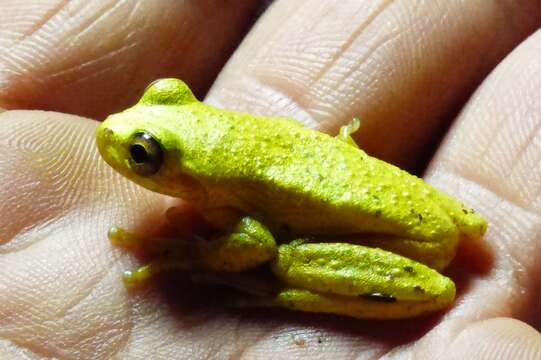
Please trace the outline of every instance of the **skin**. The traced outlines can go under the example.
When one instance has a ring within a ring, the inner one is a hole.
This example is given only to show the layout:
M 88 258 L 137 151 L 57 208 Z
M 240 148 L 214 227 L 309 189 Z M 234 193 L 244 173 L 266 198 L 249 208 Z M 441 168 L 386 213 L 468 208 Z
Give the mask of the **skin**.
M 100 152 L 106 162 L 123 175 L 148 189 L 189 201 L 212 226 L 234 235 L 226 235 L 211 243 L 210 254 L 197 254 L 204 269 L 216 271 L 243 271 L 272 260 L 272 271 L 283 283 L 277 294 L 263 302 L 304 311 L 336 313 L 362 318 L 408 318 L 447 307 L 454 299 L 455 287 L 452 281 L 423 265 L 380 249 L 393 251 L 440 270 L 447 266 L 454 256 L 459 238 L 477 239 L 486 232 L 487 222 L 472 210 L 413 176 L 391 165 L 369 156 L 348 141 L 350 126 L 340 133 L 343 138 L 335 138 L 302 126 L 294 119 L 264 117 L 218 109 L 198 101 L 185 83 L 177 79 L 161 79 L 152 83 L 136 105 L 120 113 L 109 116 L 97 130 L 96 141 Z M 352 242 L 356 236 L 364 236 L 359 244 L 371 244 L 374 248 L 344 243 L 320 244 L 301 243 L 277 246 L 271 234 L 283 233 L 286 228 L 287 237 L 342 236 Z M 127 281 L 133 286 L 144 272 L 158 266 L 154 265 L 127 275 Z M 167 259 L 184 269 L 182 254 L 180 259 Z M 121 240 L 113 233 L 112 241 Z
M 355 116 L 363 115 L 362 129 L 354 136 L 370 154 L 388 160 L 400 158 L 410 164 L 432 161 L 423 179 L 477 209 L 492 224 L 485 236 L 491 256 L 478 249 L 462 249 L 448 269 L 457 283 L 458 301 L 444 316 L 385 323 L 281 311 L 229 311 L 220 307 L 202 307 L 181 284 L 146 289 L 140 294 L 128 294 L 118 277 L 119 272 L 140 263 L 126 252 L 113 249 L 105 235 L 112 221 L 134 232 L 150 234 L 163 222 L 163 212 L 173 204 L 170 198 L 143 189 L 121 177 L 101 160 L 95 146 L 96 121 L 75 116 L 90 108 L 107 115 L 126 107 L 116 95 L 103 102 L 104 87 L 117 86 L 122 94 L 139 94 L 152 79 L 165 76 L 180 77 L 178 69 L 206 70 L 207 62 L 191 59 L 190 48 L 202 49 L 209 58 L 218 38 L 204 39 L 210 28 L 223 32 L 239 24 L 231 21 L 200 22 L 192 14 L 194 2 L 182 2 L 185 8 L 175 23 L 186 46 L 171 63 L 174 70 L 166 74 L 126 71 L 126 67 L 138 62 L 159 73 L 172 46 L 168 32 L 154 28 L 163 24 L 164 3 L 152 2 L 153 10 L 141 8 L 128 16 L 112 11 L 103 17 L 91 5 L 68 13 L 66 3 L 20 1 L 2 8 L 0 40 L 0 107 L 10 110 L 0 113 L 1 139 L 0 269 L 7 269 L 0 278 L 0 351 L 4 358 L 60 358 L 101 359 L 110 357 L 136 359 L 308 358 L 479 359 L 539 358 L 541 343 L 539 332 L 540 217 L 538 186 L 541 181 L 538 158 L 540 136 L 538 131 L 539 87 L 534 85 L 541 75 L 538 26 L 539 3 L 535 1 L 395 2 L 376 14 L 366 6 L 374 1 L 279 1 L 261 18 L 244 43 L 233 38 L 238 50 L 215 82 L 201 84 L 212 89 L 205 102 L 256 114 L 281 114 L 334 133 Z M 25 102 L 24 108 L 42 109 L 41 100 L 50 94 L 47 109 L 61 109 L 71 103 L 71 114 L 36 111 L 13 111 L 15 98 Z M 64 25 L 47 9 L 51 3 L 72 16 Z M 117 21 L 140 29 L 131 36 Z M 109 52 L 108 61 L 87 62 Z M 203 40 L 193 44 L 193 33 L 201 33 Z M 133 54 L 120 49 L 135 42 Z M 252 20 L 251 14 L 239 13 L 239 19 Z M 128 74 L 141 85 L 135 91 Z M 79 40 L 88 42 L 62 49 Z M 338 81 L 347 72 L 350 81 Z M 60 72 L 70 77 L 48 76 Z

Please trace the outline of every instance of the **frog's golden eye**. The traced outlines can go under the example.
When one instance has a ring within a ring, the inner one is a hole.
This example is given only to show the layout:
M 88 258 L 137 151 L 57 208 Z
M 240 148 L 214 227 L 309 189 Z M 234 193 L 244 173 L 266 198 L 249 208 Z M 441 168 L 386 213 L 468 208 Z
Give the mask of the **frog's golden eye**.
M 136 133 L 133 137 L 129 146 L 129 157 L 132 170 L 137 174 L 141 176 L 150 176 L 158 172 L 163 162 L 163 151 L 158 142 L 148 133 Z

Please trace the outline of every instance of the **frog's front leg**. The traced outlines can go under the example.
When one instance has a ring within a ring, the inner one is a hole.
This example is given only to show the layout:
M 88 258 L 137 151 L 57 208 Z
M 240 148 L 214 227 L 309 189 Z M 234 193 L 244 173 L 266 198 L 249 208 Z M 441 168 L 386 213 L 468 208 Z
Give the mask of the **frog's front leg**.
M 266 227 L 258 221 L 247 216 L 242 218 L 231 228 L 229 232 L 210 241 L 208 248 L 201 253 L 200 258 L 201 262 L 205 268 L 215 271 L 238 272 L 250 269 L 255 267 L 274 258 L 277 254 L 277 246 L 274 237 Z
M 162 252 L 166 252 L 166 255 L 160 257 L 152 262 L 132 271 L 126 271 L 123 276 L 124 282 L 129 286 L 138 285 L 157 273 L 174 270 L 195 271 L 238 272 L 253 268 L 274 258 L 277 253 L 277 247 L 274 238 L 264 225 L 250 217 L 243 217 L 225 233 L 207 241 L 193 237 L 185 239 L 175 239 L 172 249 L 163 249 L 162 245 L 157 245 Z M 116 245 L 131 249 L 141 248 L 144 244 L 153 243 L 147 239 L 142 238 L 118 228 L 112 228 L 109 234 L 110 241 Z M 144 249 L 152 249 L 148 245 Z M 157 253 L 156 249 L 150 252 Z
M 272 264 L 273 273 L 284 283 L 284 288 L 270 300 L 273 305 L 305 311 L 341 314 L 361 318 L 407 318 L 447 307 L 454 300 L 455 288 L 453 281 L 429 267 L 399 255 L 380 249 L 345 243 L 293 243 L 280 246 L 278 256 Z
M 155 274 L 169 270 L 190 270 L 197 267 L 196 254 L 199 254 L 198 247 L 202 246 L 201 241 L 194 237 L 181 237 L 172 239 L 153 237 L 143 237 L 118 227 L 112 227 L 108 233 L 108 238 L 113 245 L 124 248 L 131 251 L 144 254 L 150 257 L 157 257 L 157 259 L 134 270 L 126 270 L 123 274 L 123 281 L 127 287 L 132 287 L 144 282 Z M 174 249 L 173 253 L 170 252 Z

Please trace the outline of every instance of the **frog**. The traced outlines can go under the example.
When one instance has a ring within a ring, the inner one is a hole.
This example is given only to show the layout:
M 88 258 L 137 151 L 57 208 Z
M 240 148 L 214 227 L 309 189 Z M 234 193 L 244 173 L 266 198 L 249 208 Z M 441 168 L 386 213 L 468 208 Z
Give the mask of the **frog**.
M 109 116 L 98 126 L 96 133 L 97 148 L 103 160 L 124 177 L 149 190 L 187 201 L 216 231 L 207 239 L 186 241 L 150 263 L 124 273 L 124 282 L 131 286 L 140 285 L 158 273 L 172 269 L 181 270 L 194 278 L 228 285 L 239 291 L 237 300 L 230 302 L 242 306 L 279 307 L 303 312 L 325 313 L 364 319 L 401 319 L 430 314 L 451 307 L 457 294 L 453 280 L 442 273 L 455 256 L 459 242 L 480 239 L 487 230 L 487 221 L 475 211 L 456 199 L 394 165 L 370 156 L 357 146 L 351 135 L 360 128 L 357 118 L 341 128 L 336 137 L 305 126 L 293 118 L 257 115 L 223 109 L 199 101 L 186 83 L 179 79 L 165 78 L 151 83 L 134 106 Z M 108 236 L 114 244 L 128 248 L 149 240 L 117 227 L 112 227 Z M 253 277 L 261 268 L 271 274 L 272 281 Z M 259 292 L 258 287 L 268 281 L 273 285 Z

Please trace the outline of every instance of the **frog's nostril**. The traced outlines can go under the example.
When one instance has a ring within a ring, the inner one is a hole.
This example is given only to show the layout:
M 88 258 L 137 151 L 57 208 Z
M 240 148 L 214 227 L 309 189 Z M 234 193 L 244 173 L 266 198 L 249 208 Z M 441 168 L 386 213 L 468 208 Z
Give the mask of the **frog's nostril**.
M 103 135 L 106 139 L 107 138 L 112 136 L 114 132 L 109 128 L 105 128 L 103 131 Z
M 104 159 L 108 159 L 112 157 L 112 151 L 114 140 L 114 131 L 107 127 L 101 126 L 97 128 L 96 137 L 96 141 L 98 150 Z
M 110 144 L 111 140 L 114 136 L 114 131 L 109 128 L 104 127 L 100 127 L 97 132 L 97 136 L 98 142 L 99 145 L 104 146 L 108 144 Z

